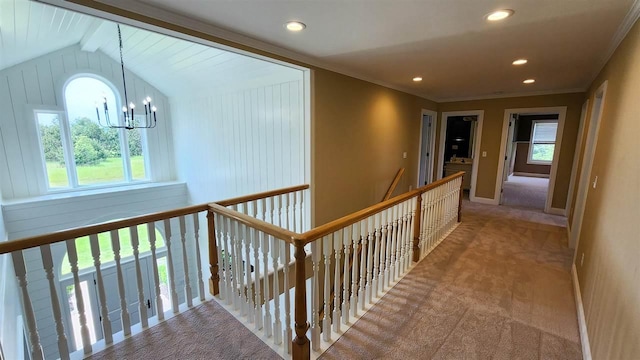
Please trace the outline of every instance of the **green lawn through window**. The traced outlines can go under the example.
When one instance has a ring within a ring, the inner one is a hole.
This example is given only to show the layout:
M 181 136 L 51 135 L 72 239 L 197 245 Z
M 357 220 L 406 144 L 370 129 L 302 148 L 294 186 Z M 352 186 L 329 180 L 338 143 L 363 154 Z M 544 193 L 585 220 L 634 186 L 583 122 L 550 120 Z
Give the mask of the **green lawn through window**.
M 116 182 L 124 181 L 122 159 L 119 157 L 115 158 L 108 158 L 98 164 L 90 165 L 77 166 L 78 177 L 83 185 Z M 54 162 L 48 162 L 46 164 L 50 187 L 55 188 L 64 187 L 68 186 L 66 167 Z M 131 160 L 132 179 L 143 179 L 146 177 L 143 156 L 134 156 L 130 158 Z

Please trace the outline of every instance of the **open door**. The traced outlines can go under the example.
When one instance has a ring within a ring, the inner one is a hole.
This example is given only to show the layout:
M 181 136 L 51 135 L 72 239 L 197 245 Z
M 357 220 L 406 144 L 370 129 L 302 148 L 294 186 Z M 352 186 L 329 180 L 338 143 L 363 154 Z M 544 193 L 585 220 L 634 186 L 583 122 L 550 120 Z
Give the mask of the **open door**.
M 508 134 L 505 154 L 504 155 L 504 167 L 500 196 L 500 204 L 504 203 L 503 202 L 504 190 L 504 182 L 507 181 L 511 171 L 511 167 L 513 154 L 513 150 L 515 125 L 515 120 L 517 120 L 517 114 L 512 114 L 509 120 L 508 129 Z
M 418 188 L 433 182 L 434 159 L 435 138 L 434 134 L 435 130 L 435 119 L 436 114 L 435 112 L 423 110 L 422 117 L 419 164 L 418 181 Z

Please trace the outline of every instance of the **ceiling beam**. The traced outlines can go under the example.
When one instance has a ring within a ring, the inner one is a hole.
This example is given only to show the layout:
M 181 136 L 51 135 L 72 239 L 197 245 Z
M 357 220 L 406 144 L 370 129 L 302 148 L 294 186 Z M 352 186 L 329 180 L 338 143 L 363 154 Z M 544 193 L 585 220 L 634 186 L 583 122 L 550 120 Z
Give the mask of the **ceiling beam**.
M 94 19 L 91 25 L 90 25 L 82 39 L 80 41 L 81 51 L 94 52 L 102 46 L 110 38 L 110 34 L 113 30 L 112 24 L 103 20 L 99 19 Z

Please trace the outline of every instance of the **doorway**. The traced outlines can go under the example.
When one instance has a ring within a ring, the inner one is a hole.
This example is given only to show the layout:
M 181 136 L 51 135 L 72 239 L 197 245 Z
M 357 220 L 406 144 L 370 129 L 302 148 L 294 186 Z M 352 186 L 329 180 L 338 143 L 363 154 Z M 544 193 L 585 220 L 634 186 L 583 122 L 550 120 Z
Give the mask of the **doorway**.
M 96 271 L 83 272 L 79 277 L 82 301 L 86 317 L 86 323 L 89 333 L 91 345 L 104 338 L 101 313 L 101 300 L 98 295 Z M 65 314 L 65 328 L 70 329 L 69 345 L 72 351 L 80 350 L 83 346 L 81 331 L 80 313 L 76 299 L 74 279 L 70 276 L 60 280 L 60 288 L 62 296 L 62 308 Z M 156 316 L 156 308 L 153 303 L 156 299 L 152 276 L 154 266 L 150 256 L 143 256 L 139 261 L 141 270 L 147 317 Z M 119 292 L 115 290 L 106 292 L 105 304 L 107 309 L 113 335 L 122 330 L 121 310 Z M 125 295 L 131 326 L 140 323 L 140 311 L 138 299 L 138 289 L 136 281 L 125 281 Z M 160 275 L 160 289 L 164 312 L 171 310 L 171 306 L 166 269 L 166 254 L 159 252 L 156 266 Z M 112 263 L 102 268 L 102 278 L 105 289 L 118 289 L 115 265 Z M 122 262 L 121 267 L 125 279 L 136 279 L 136 271 L 133 259 L 128 259 Z
M 564 216 L 564 209 L 552 209 L 551 204 L 560 150 L 566 107 L 551 108 L 509 109 L 505 110 L 501 148 L 503 159 L 499 165 L 496 188 L 496 198 L 500 205 L 537 210 Z
M 486 199 L 475 196 L 476 183 L 482 131 L 482 127 L 484 114 L 484 110 L 472 110 L 468 111 L 443 112 L 441 118 L 438 165 L 437 170 L 437 180 L 463 170 L 465 173 L 462 186 L 464 191 L 468 196 L 471 201 L 484 202 L 489 202 L 493 199 Z
M 585 144 L 581 170 L 579 180 L 578 189 L 573 217 L 570 229 L 569 247 L 577 250 L 585 207 L 588 194 L 588 190 L 591 179 L 591 171 L 597 143 L 599 129 L 601 121 L 608 82 L 605 81 L 596 92 L 589 122 L 587 137 Z
M 420 147 L 418 180 L 417 187 L 421 187 L 430 183 L 433 181 L 434 161 L 435 142 L 436 120 L 437 114 L 433 111 L 422 109 Z

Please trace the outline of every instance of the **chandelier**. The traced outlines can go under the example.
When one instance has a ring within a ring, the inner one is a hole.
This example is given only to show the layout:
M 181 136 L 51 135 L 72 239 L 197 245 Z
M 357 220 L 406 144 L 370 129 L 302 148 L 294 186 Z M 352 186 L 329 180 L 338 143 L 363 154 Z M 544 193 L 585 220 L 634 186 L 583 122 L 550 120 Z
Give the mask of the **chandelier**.
M 101 126 L 105 126 L 111 128 L 123 128 L 129 130 L 143 128 L 156 128 L 156 114 L 157 108 L 151 104 L 152 99 L 148 96 L 142 101 L 144 108 L 144 114 L 139 114 L 135 112 L 135 104 L 128 101 L 124 62 L 123 59 L 123 45 L 121 32 L 119 24 L 117 24 L 118 38 L 119 42 L 120 60 L 124 93 L 124 101 L 121 115 L 114 123 L 110 118 L 106 95 L 102 97 L 102 101 L 105 121 L 107 123 L 103 125 L 100 114 L 99 107 L 96 103 L 96 111 L 98 122 Z

